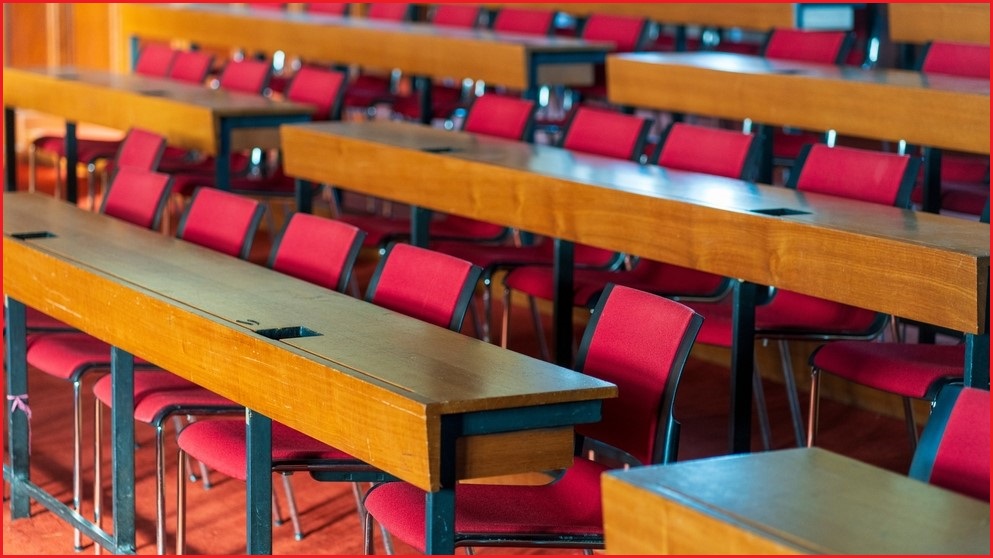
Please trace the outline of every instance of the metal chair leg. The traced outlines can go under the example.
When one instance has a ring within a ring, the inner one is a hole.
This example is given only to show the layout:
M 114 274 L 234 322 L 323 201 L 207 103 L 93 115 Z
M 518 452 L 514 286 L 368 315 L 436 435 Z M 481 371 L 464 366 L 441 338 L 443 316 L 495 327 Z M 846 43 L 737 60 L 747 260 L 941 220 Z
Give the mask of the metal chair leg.
M 102 487 L 102 421 L 103 407 L 102 403 L 99 399 L 95 399 L 94 420 L 94 471 L 93 494 L 93 505 L 94 523 L 101 529 L 103 500 Z M 100 554 L 101 550 L 100 545 L 95 542 L 94 546 L 95 554 Z
M 755 402 L 760 428 L 760 432 L 764 450 L 771 450 L 771 433 L 766 402 L 761 375 L 756 362 L 754 365 L 754 371 L 752 379 L 753 387 L 753 395 Z
M 165 462 L 164 431 L 163 424 L 160 422 L 154 425 L 155 429 L 155 438 L 156 444 L 155 448 L 156 466 L 156 546 L 158 554 L 162 555 L 166 554 L 166 540 L 165 517 L 166 513 L 165 498 Z
M 295 499 L 293 488 L 290 482 L 290 478 L 291 473 L 285 472 L 281 474 L 283 482 L 285 495 L 287 499 L 287 504 L 291 520 L 294 530 L 294 536 L 295 540 L 299 541 L 303 539 L 304 535 L 302 530 Z
M 912 449 L 912 450 L 916 451 L 919 438 L 918 432 L 915 419 L 915 415 L 911 399 L 907 397 L 903 397 L 903 404 L 908 435 Z
M 82 487 L 82 480 L 81 476 L 82 466 L 82 396 L 81 392 L 82 380 L 78 379 L 73 382 L 73 456 L 72 487 L 73 510 L 77 513 L 81 513 Z M 73 533 L 74 548 L 77 552 L 82 550 L 82 534 L 80 530 L 74 528 Z
M 550 361 L 551 357 L 545 335 L 540 313 L 538 309 L 536 297 L 529 296 L 528 301 L 530 310 L 535 333 L 539 346 L 539 354 L 543 360 Z M 509 313 L 509 306 L 507 310 Z
M 181 555 L 185 553 L 186 502 L 186 452 L 179 450 L 177 485 L 177 516 L 176 539 L 176 554 Z
M 509 326 L 511 310 L 511 291 L 509 288 L 505 288 L 503 298 L 503 310 L 501 330 L 501 339 L 500 346 L 505 349 L 508 348 Z
M 799 401 L 788 341 L 784 339 L 778 341 L 781 364 L 784 376 L 784 382 L 787 393 L 789 403 L 796 443 L 797 447 L 803 447 L 805 439 L 804 426 Z
M 813 447 L 816 443 L 817 433 L 819 426 L 819 406 L 820 370 L 815 367 L 811 367 L 811 377 L 810 398 L 808 412 L 807 443 L 807 447 Z

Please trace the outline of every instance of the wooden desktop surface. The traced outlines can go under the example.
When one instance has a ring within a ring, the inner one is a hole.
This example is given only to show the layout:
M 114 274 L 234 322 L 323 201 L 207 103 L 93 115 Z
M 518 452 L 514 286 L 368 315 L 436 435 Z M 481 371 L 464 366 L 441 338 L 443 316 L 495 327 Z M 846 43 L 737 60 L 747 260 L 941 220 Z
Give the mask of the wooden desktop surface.
M 908 43 L 921 44 L 934 40 L 986 44 L 990 43 L 990 3 L 899 3 L 887 4 L 890 41 L 898 43 Z
M 286 174 L 452 214 L 490 221 L 533 232 L 804 293 L 970 333 L 984 334 L 989 260 L 989 226 L 976 222 L 813 194 L 576 153 L 561 149 L 395 122 L 337 122 L 282 126 L 281 131 Z M 755 212 L 780 209 L 803 211 L 802 215 L 774 216 Z
M 277 118 L 308 118 L 315 108 L 309 105 L 274 100 L 261 96 L 210 89 L 204 86 L 131 74 L 124 74 L 73 67 L 35 68 L 27 69 L 3 67 L 3 100 L 5 107 L 34 110 L 62 117 L 69 121 L 90 123 L 121 130 L 142 127 L 165 136 L 170 145 L 216 155 L 221 136 L 220 124 L 223 119 Z M 273 126 L 269 131 L 259 128 L 234 131 L 232 135 L 233 147 L 278 147 L 278 137 Z
M 545 37 L 439 27 L 423 23 L 405 23 L 301 13 L 252 10 L 220 5 L 199 5 L 185 6 L 126 4 L 121 6 L 122 52 L 128 52 L 128 41 L 134 37 L 156 40 L 186 40 L 204 45 L 228 47 L 267 52 L 282 50 L 310 61 L 333 62 L 383 69 L 397 68 L 411 74 L 433 78 L 462 77 L 482 80 L 489 84 L 524 89 L 541 84 L 588 85 L 593 81 L 592 60 L 575 57 L 601 57 L 614 48 L 611 43 L 586 41 L 571 38 Z
M 315 286 L 268 269 L 40 195 L 4 193 L 3 273 L 5 294 L 185 378 L 347 452 L 427 491 L 439 489 L 443 456 L 439 436 L 441 417 L 560 404 L 591 402 L 616 395 L 616 388 L 608 383 L 377 307 L 372 304 Z M 564 468 L 571 464 L 573 446 L 572 424 L 559 427 L 470 436 L 460 440 L 457 477 L 467 478 Z M 317 332 L 318 336 L 273 340 L 254 331 L 301 326 Z M 53 233 L 55 237 L 20 241 L 12 234 L 41 231 Z
M 617 104 L 736 119 L 750 118 L 757 123 L 795 127 L 818 131 L 835 130 L 841 134 L 890 141 L 905 140 L 913 144 L 985 154 L 990 152 L 989 81 L 949 76 L 926 75 L 908 70 L 868 70 L 857 68 L 771 60 L 760 57 L 725 53 L 637 53 L 609 55 L 606 68 L 609 100 Z
M 734 554 L 933 555 L 990 554 L 990 504 L 818 448 L 803 448 L 706 459 L 606 473 L 603 477 L 603 510 L 607 554 Z

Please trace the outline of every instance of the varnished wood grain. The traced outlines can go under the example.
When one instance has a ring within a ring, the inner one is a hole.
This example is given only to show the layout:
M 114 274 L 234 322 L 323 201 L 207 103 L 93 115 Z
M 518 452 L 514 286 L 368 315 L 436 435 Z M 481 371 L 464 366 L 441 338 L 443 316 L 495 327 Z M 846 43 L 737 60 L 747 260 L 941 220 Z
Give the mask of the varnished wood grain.
M 440 487 L 440 422 L 443 415 L 614 397 L 616 389 L 610 384 L 282 275 L 266 268 L 73 207 L 46 196 L 7 193 L 4 198 L 4 288 L 7 295 L 290 426 L 325 441 L 428 491 Z M 562 468 L 572 462 L 571 427 L 462 439 L 460 473 L 487 476 Z M 302 325 L 322 335 L 276 341 L 257 334 L 254 330 Z M 54 238 L 20 241 L 11 234 L 43 230 L 56 234 Z
M 948 76 L 933 76 L 905 70 L 875 70 L 770 60 L 759 57 L 721 53 L 634 53 L 607 56 L 608 98 L 618 104 L 737 119 L 749 118 L 759 123 L 797 127 L 816 131 L 835 130 L 841 134 L 892 141 L 905 140 L 911 143 L 989 155 L 989 81 Z
M 84 122 L 124 130 L 134 127 L 142 127 L 165 136 L 170 145 L 197 150 L 210 154 L 216 153 L 220 134 L 219 123 L 221 118 L 236 117 L 309 115 L 314 110 L 312 106 L 269 99 L 261 96 L 210 89 L 202 86 L 155 78 L 70 67 L 46 69 L 17 69 L 5 67 L 3 71 L 3 93 L 5 106 L 39 111 L 77 122 Z M 244 140 L 234 140 L 235 147 L 250 140 L 254 146 L 277 147 L 272 142 L 279 139 L 269 135 L 269 144 L 253 142 L 265 140 L 266 134 L 247 133 Z
M 282 12 L 252 11 L 218 5 L 178 6 L 130 4 L 121 7 L 122 29 L 122 48 L 127 52 L 127 40 L 134 36 L 151 39 L 182 39 L 205 45 L 226 46 L 268 52 L 279 50 L 314 61 L 335 62 L 384 69 L 396 68 L 412 74 L 438 78 L 463 77 L 481 80 L 491 84 L 521 89 L 534 85 L 528 77 L 528 65 L 534 55 L 562 53 L 605 53 L 613 49 L 610 43 L 597 43 L 568 38 L 554 38 L 495 33 L 488 30 L 448 29 L 420 23 L 405 23 Z M 537 84 L 587 85 L 593 81 L 592 63 L 550 66 L 538 68 Z
M 606 547 L 608 554 L 836 554 L 989 554 L 990 542 L 989 504 L 814 447 L 707 459 L 607 473 L 603 479 L 603 501 Z
M 725 3 L 661 3 L 655 2 L 633 3 L 580 3 L 485 3 L 487 7 L 496 8 L 507 6 L 518 8 L 550 9 L 580 16 L 599 13 L 638 16 L 643 17 L 665 24 L 695 25 L 750 29 L 763 31 L 776 27 L 795 27 L 794 8 L 796 4 L 786 3 L 761 3 L 747 4 Z
M 903 42 L 921 44 L 934 40 L 989 44 L 990 26 L 990 3 L 893 3 L 887 5 L 890 40 L 894 42 Z
M 295 125 L 281 127 L 285 171 L 290 175 L 449 213 L 490 221 L 542 234 L 779 287 L 971 333 L 983 333 L 989 262 L 989 226 L 975 222 L 761 185 L 580 154 L 553 147 L 520 143 L 396 122 L 361 123 L 351 122 Z M 806 213 L 781 218 L 754 212 L 782 208 Z M 451 147 L 448 153 L 428 153 L 423 148 Z

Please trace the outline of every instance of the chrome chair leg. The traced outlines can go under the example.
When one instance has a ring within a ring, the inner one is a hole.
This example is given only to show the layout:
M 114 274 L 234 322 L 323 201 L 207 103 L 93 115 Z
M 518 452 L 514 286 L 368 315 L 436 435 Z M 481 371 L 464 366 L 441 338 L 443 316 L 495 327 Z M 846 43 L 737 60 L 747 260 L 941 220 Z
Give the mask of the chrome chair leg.
M 784 382 L 787 393 L 795 437 L 796 447 L 804 447 L 805 435 L 801 409 L 798 398 L 797 388 L 789 348 L 788 340 L 782 339 L 778 342 L 781 364 L 784 376 Z

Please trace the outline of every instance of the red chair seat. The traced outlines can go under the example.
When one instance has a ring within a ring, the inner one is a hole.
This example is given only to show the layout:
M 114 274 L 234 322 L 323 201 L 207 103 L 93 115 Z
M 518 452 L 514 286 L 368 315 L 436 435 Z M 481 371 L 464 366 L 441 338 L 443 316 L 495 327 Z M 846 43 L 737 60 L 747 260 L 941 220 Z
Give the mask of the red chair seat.
M 185 427 L 180 434 L 178 443 L 183 450 L 222 473 L 238 480 L 246 481 L 247 477 L 246 465 L 247 461 L 245 440 L 246 429 L 244 420 L 213 420 L 211 421 L 199 421 Z M 350 455 L 277 422 L 272 422 L 272 462 L 300 460 L 355 460 Z
M 431 90 L 431 109 L 433 118 L 447 118 L 459 108 L 464 105 L 464 101 L 461 86 L 453 86 L 441 84 L 433 84 Z M 413 94 L 396 97 L 392 104 L 392 111 L 410 120 L 420 119 L 420 99 L 416 90 Z
M 521 486 L 461 484 L 456 489 L 456 533 L 507 535 L 521 537 L 537 534 L 564 534 L 587 533 L 599 536 L 603 531 L 600 484 L 600 475 L 608 468 L 585 459 L 578 458 L 562 477 L 552 484 L 537 486 Z M 392 535 L 423 552 L 425 548 L 425 497 L 423 491 L 407 483 L 393 482 L 380 485 L 370 491 L 365 501 L 366 509 L 379 521 L 388 525 Z
M 902 343 L 872 343 L 852 341 L 840 341 L 824 345 L 813 355 L 811 362 L 813 366 L 850 381 L 906 397 L 926 399 L 936 381 L 963 377 L 965 354 L 963 345 L 906 344 Z
M 839 334 L 850 333 L 856 334 L 869 330 L 877 318 L 877 312 L 804 295 L 790 291 L 781 290 L 777 292 L 770 304 L 756 306 L 755 326 L 758 331 L 811 332 Z M 704 324 L 697 338 L 698 343 L 729 347 L 732 339 L 732 305 L 727 302 L 717 304 L 688 302 L 689 306 L 704 316 Z
M 111 346 L 100 340 L 85 334 L 74 332 L 41 335 L 32 343 L 31 349 L 27 354 L 27 360 L 30 365 L 44 370 L 50 374 L 61 379 L 70 380 L 79 373 L 82 368 L 91 367 L 95 363 L 106 363 L 109 367 Z M 148 361 L 135 357 L 135 365 L 149 365 Z

